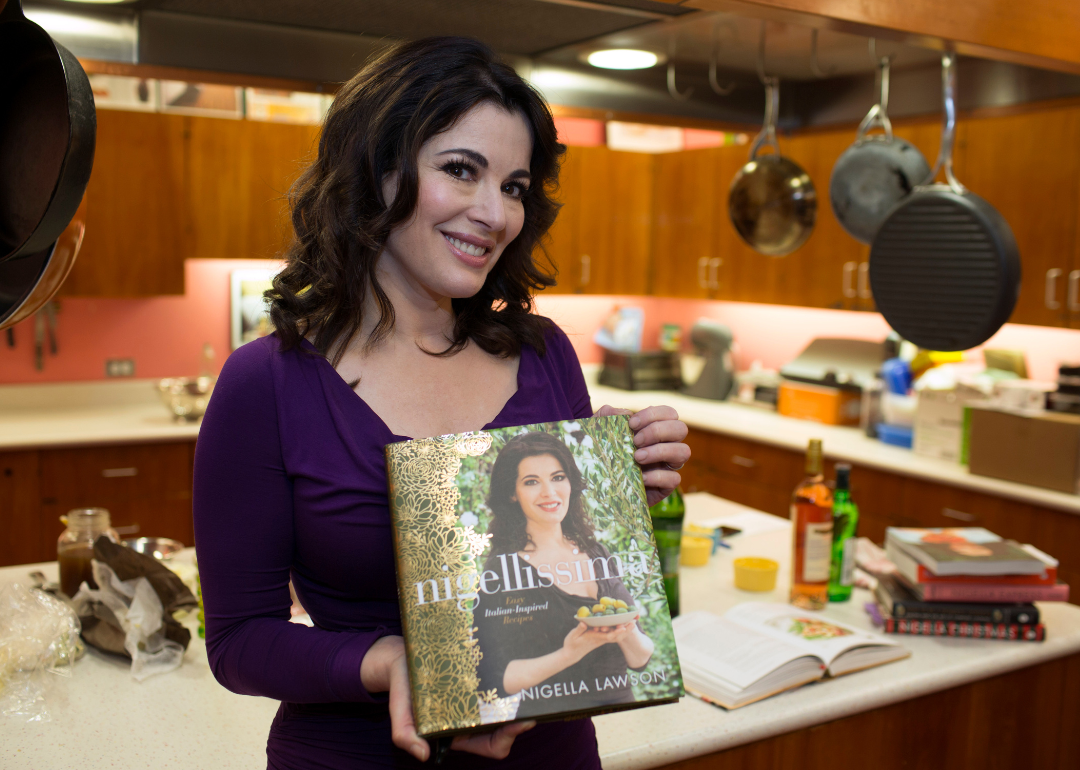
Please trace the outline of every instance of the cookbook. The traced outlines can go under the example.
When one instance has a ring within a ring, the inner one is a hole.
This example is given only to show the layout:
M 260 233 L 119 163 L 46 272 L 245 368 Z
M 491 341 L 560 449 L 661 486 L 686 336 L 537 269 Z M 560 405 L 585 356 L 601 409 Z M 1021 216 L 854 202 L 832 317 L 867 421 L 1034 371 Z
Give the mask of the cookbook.
M 674 701 L 683 695 L 682 678 L 643 481 L 627 416 L 622 415 L 495 429 L 394 443 L 385 447 L 399 595 L 415 722 L 421 737 L 450 735 L 511 721 L 589 715 Z
M 924 529 L 887 527 L 886 532 L 886 551 L 891 560 L 896 554 L 903 554 L 929 569 L 935 576 L 969 575 L 1043 575 L 1046 569 L 1045 562 L 1013 541 L 1002 540 L 999 536 L 983 528 L 940 528 Z
M 721 616 L 701 611 L 680 615 L 673 622 L 687 692 L 727 709 L 734 709 L 823 678 L 839 676 L 907 657 L 911 653 L 896 642 L 877 634 L 860 630 L 815 612 L 806 611 L 789 604 L 749 602 L 734 607 Z

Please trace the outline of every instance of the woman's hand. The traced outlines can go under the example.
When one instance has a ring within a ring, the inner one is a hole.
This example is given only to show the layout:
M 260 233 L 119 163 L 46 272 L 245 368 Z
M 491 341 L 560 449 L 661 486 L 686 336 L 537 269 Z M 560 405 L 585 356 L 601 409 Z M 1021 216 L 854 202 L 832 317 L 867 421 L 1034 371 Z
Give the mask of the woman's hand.
M 690 448 L 683 442 L 688 432 L 687 426 L 679 420 L 676 410 L 667 406 L 652 406 L 635 413 L 625 409 L 620 409 L 605 405 L 595 412 L 594 416 L 607 416 L 619 414 L 631 414 L 630 425 L 634 433 L 634 440 L 637 447 L 634 458 L 642 468 L 648 503 L 650 507 L 666 497 L 678 486 L 681 480 L 678 470 L 690 459 Z
M 371 648 L 361 663 L 361 680 L 368 692 L 389 692 L 389 706 L 393 743 L 423 762 L 430 756 L 430 748 L 427 742 L 418 736 L 413 718 L 404 640 L 399 636 L 381 637 Z M 451 748 L 497 759 L 505 758 L 517 736 L 535 726 L 535 720 L 506 725 L 494 731 L 454 737 Z
M 607 627 L 591 628 L 580 621 L 567 635 L 564 639 L 563 647 L 570 659 L 571 665 L 581 660 L 589 653 L 603 645 L 622 641 L 634 623 L 630 623 Z

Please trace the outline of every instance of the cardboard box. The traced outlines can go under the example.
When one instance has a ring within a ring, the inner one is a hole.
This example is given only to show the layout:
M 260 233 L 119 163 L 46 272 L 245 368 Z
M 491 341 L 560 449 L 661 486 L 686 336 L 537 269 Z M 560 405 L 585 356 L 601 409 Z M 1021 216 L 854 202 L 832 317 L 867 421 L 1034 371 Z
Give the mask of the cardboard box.
M 779 387 L 777 408 L 779 413 L 787 416 L 819 422 L 824 424 L 858 426 L 860 417 L 861 391 L 852 389 L 843 389 L 786 380 Z
M 959 463 L 963 461 L 962 454 L 964 439 L 964 407 L 987 401 L 983 394 L 971 388 L 963 387 L 953 390 L 919 390 L 914 426 L 913 451 L 918 454 Z
M 972 473 L 1046 488 L 1073 494 L 1080 494 L 1080 415 L 1053 412 L 1019 413 L 980 407 L 970 408 L 969 468 Z

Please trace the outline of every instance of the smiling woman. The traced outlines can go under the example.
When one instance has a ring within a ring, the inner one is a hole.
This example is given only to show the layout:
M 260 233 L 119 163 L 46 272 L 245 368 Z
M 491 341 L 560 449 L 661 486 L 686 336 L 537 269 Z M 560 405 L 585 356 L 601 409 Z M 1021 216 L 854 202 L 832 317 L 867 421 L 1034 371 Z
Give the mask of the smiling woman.
M 204 418 L 195 459 L 194 511 L 209 660 L 219 682 L 237 692 L 282 700 L 267 746 L 269 768 L 419 767 L 432 751 L 414 727 L 395 581 L 384 446 L 404 439 L 593 416 L 584 377 L 568 339 L 551 321 L 532 313 L 531 294 L 555 282 L 532 258 L 558 209 L 553 200 L 561 152 L 550 111 L 536 92 L 480 42 L 442 37 L 402 44 L 377 57 L 340 90 L 325 122 L 316 159 L 290 194 L 295 239 L 268 295 L 275 333 L 239 347 L 227 361 Z M 455 737 L 444 768 L 557 766 L 566 770 L 599 768 L 594 729 L 588 719 L 541 725 L 519 720 L 491 732 Z M 630 418 L 650 500 L 654 503 L 679 483 L 675 469 L 687 460 L 686 428 L 670 408 L 652 407 Z M 563 512 L 560 473 L 545 465 L 524 482 L 535 517 L 559 518 Z M 316 627 L 289 624 L 290 582 Z M 605 636 L 603 646 L 641 652 L 634 636 L 624 631 L 624 644 Z M 578 631 L 572 646 L 578 653 L 601 638 Z M 537 676 L 539 668 L 508 684 L 524 687 Z

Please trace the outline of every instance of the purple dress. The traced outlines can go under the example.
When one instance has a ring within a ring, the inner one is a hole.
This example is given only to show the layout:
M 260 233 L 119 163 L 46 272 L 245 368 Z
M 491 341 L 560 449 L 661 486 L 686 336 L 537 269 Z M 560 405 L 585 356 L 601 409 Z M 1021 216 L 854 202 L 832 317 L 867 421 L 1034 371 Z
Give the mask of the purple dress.
M 273 769 L 400 767 L 421 767 L 411 756 L 392 745 L 385 693 L 369 694 L 361 684 L 360 665 L 368 649 L 381 636 L 401 633 L 393 557 L 383 445 L 408 438 L 395 435 L 312 346 L 281 353 L 276 335 L 243 345 L 226 362 L 201 427 L 195 459 L 194 518 L 206 622 L 206 642 L 210 665 L 218 681 L 233 692 L 282 700 L 267 741 L 268 766 Z M 566 335 L 552 328 L 545 357 L 524 345 L 517 377 L 518 389 L 487 428 L 587 417 L 593 413 L 579 363 Z M 542 724 L 517 738 L 509 758 L 499 762 L 452 750 L 442 765 L 448 768 L 600 768 L 592 722 L 586 719 Z M 289 578 L 316 627 L 290 623 Z

